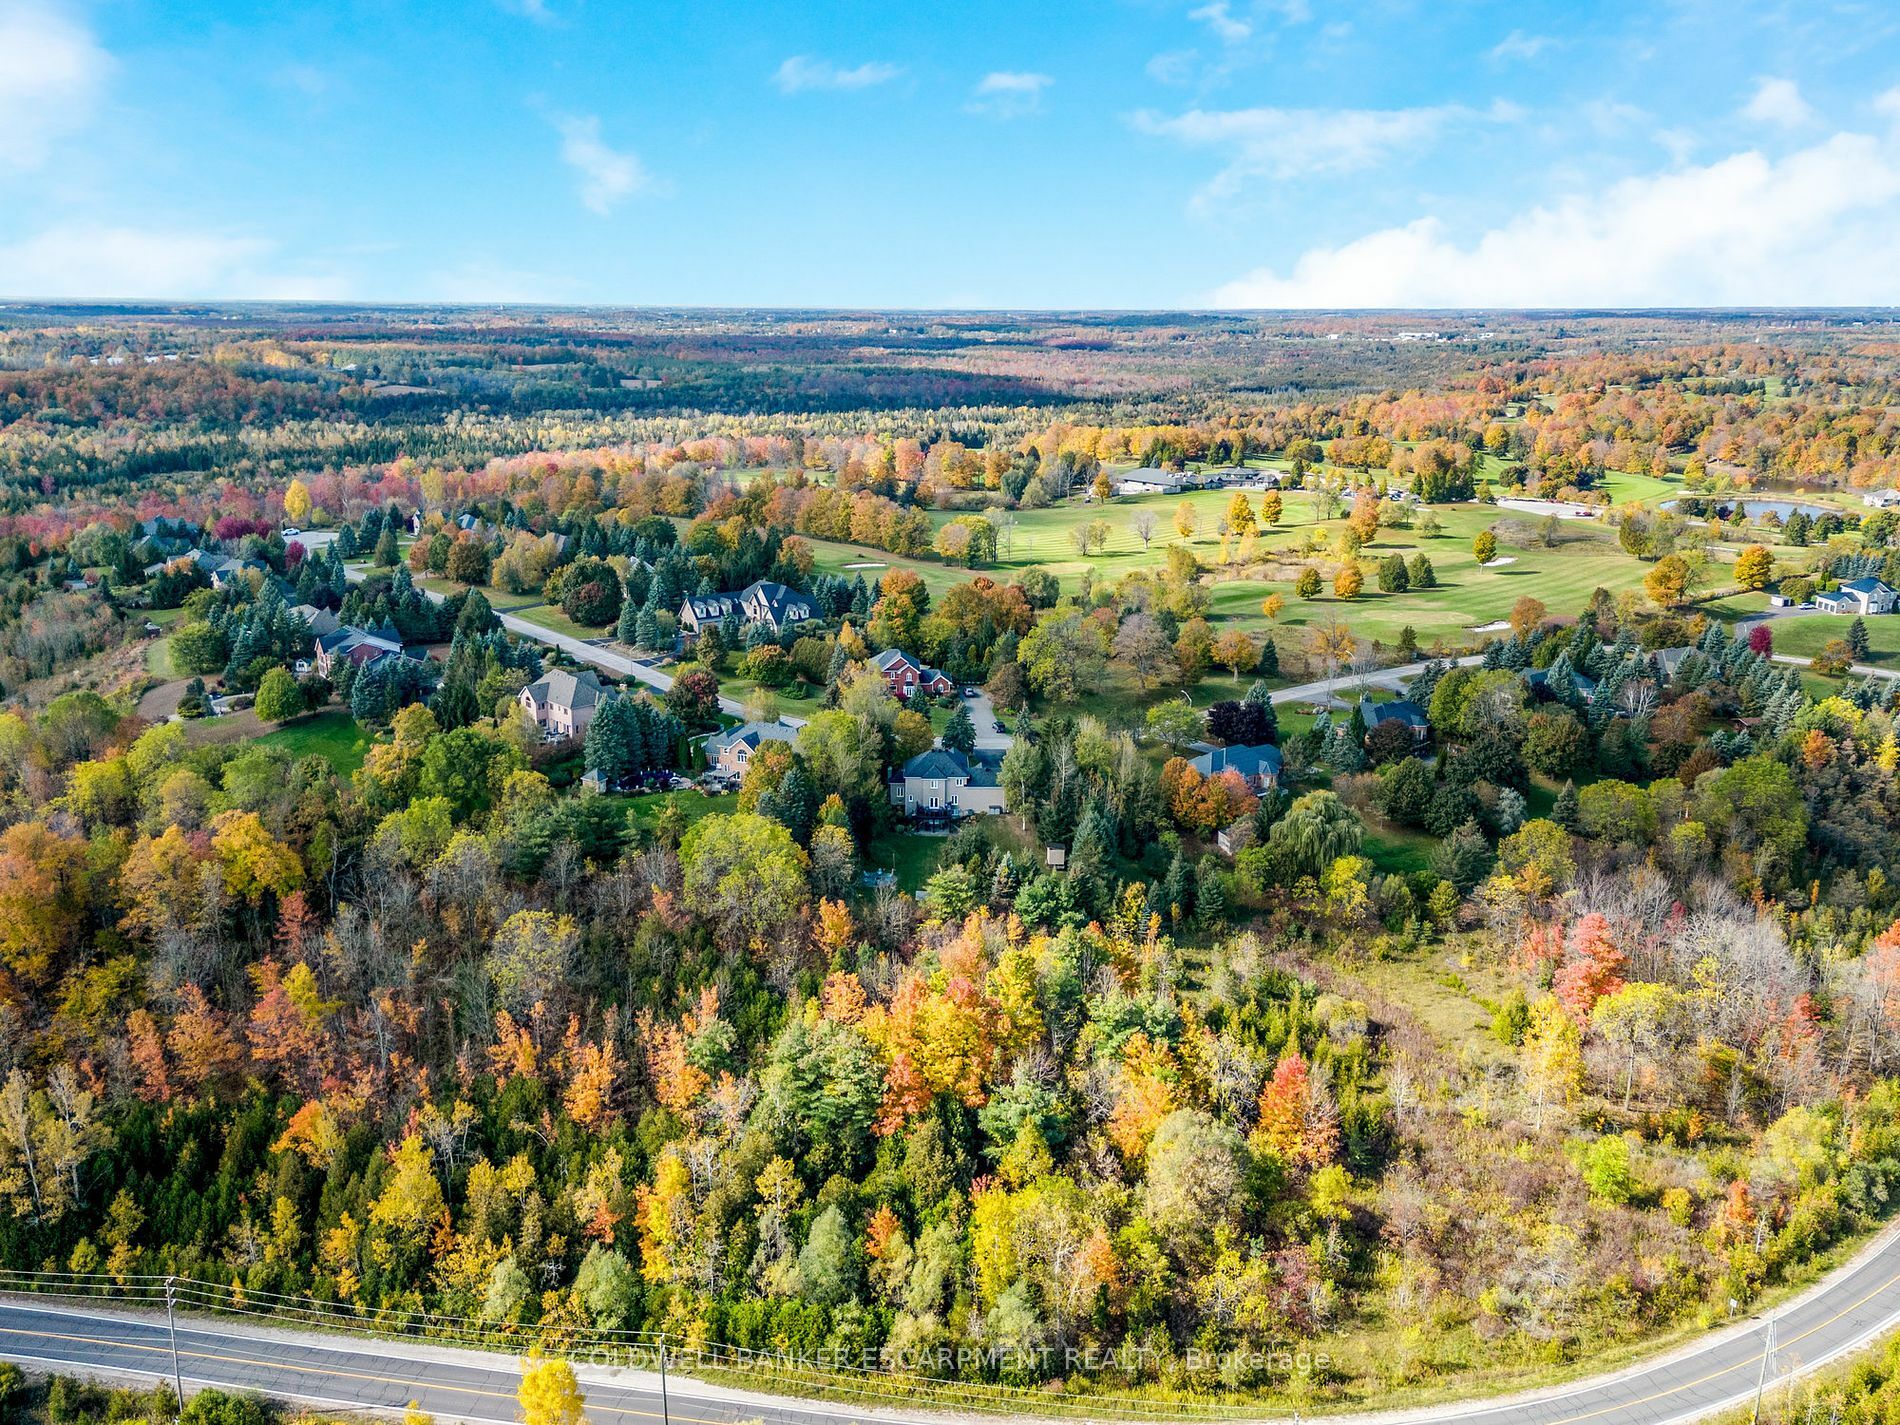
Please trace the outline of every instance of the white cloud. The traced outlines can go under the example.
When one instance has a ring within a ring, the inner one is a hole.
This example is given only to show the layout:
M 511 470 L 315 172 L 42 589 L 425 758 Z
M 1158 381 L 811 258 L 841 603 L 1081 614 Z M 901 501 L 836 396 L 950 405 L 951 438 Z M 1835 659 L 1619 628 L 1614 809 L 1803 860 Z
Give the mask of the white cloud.
M 1169 51 L 1157 54 L 1148 61 L 1145 70 L 1149 77 L 1159 83 L 1173 86 L 1186 84 L 1194 77 L 1200 56 L 1196 50 L 1188 49 Z
M 1054 82 L 1052 76 L 1043 73 L 1012 71 L 996 71 L 985 76 L 977 85 L 972 99 L 966 107 L 969 111 L 1003 119 L 1016 118 L 1036 111 L 1040 108 L 1043 91 Z
M 544 0 L 496 0 L 498 7 L 506 12 L 544 24 L 553 24 L 556 18 Z
M 87 28 L 65 10 L 33 0 L 0 0 L 0 171 L 34 169 L 46 161 L 53 141 L 84 123 L 114 62 Z
M 879 61 L 868 61 L 849 68 L 842 67 L 830 61 L 805 55 L 788 57 L 776 71 L 775 82 L 783 93 L 792 94 L 814 90 L 858 90 L 883 84 L 901 76 L 901 66 Z
M 1785 128 L 1797 128 L 1812 122 L 1815 115 L 1794 81 L 1783 78 L 1763 78 L 1740 113 L 1749 120 Z
M 1536 34 L 1528 34 L 1521 30 L 1514 29 L 1487 53 L 1487 58 L 1494 62 L 1515 61 L 1528 61 L 1534 59 L 1554 42 L 1551 36 Z
M 1191 146 L 1229 150 L 1230 160 L 1194 200 L 1198 208 L 1233 197 L 1254 180 L 1284 181 L 1321 174 L 1353 172 L 1375 166 L 1398 152 L 1428 143 L 1450 124 L 1483 116 L 1459 104 L 1394 110 L 1343 110 L 1259 108 L 1231 111 L 1193 110 L 1171 118 L 1143 110 L 1130 119 L 1139 132 L 1172 138 Z M 1513 106 L 1494 106 L 1490 118 L 1508 122 L 1519 116 Z
M 273 270 L 274 243 L 241 235 L 67 223 L 0 247 L 0 294 L 39 298 L 251 299 L 330 300 L 352 296 L 349 282 L 335 274 Z
M 1228 0 L 1210 0 L 1210 2 L 1189 13 L 1189 18 L 1204 24 L 1225 44 L 1241 44 L 1252 36 L 1253 30 L 1251 23 L 1232 14 Z
M 561 157 L 580 177 L 580 199 L 589 210 L 604 216 L 623 200 L 650 187 L 652 177 L 636 155 L 609 147 L 601 137 L 599 118 L 592 116 L 560 116 L 554 121 L 562 137 Z
M 1433 216 L 1367 235 L 1338 247 L 1310 249 L 1284 275 L 1263 267 L 1217 290 L 1211 301 L 1218 307 L 1307 308 L 1378 307 L 1509 307 L 1889 304 L 1900 300 L 1900 251 L 1890 239 L 1900 215 L 1900 149 L 1873 137 L 1843 133 L 1776 161 L 1750 150 L 1702 166 L 1631 178 L 1602 191 L 1575 193 L 1522 213 L 1462 244 Z

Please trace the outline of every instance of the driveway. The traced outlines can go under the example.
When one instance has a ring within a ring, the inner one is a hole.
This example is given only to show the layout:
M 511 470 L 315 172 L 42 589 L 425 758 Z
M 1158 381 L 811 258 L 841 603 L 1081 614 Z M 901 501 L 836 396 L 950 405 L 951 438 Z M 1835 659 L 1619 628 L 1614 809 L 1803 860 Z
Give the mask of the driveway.
M 998 723 L 993 702 L 988 694 L 979 689 L 976 697 L 962 699 L 963 705 L 969 710 L 976 732 L 976 747 L 980 750 L 1006 750 L 1014 744 L 1014 737 L 1002 731 Z

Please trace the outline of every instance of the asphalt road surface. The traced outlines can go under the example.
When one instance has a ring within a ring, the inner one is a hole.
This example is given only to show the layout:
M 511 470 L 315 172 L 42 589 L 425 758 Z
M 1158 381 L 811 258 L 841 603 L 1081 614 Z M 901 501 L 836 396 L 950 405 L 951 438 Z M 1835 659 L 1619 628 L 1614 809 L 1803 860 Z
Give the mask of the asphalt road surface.
M 1900 1330 L 1900 1230 L 1888 1230 L 1842 1268 L 1773 1314 L 1773 1352 L 1768 1352 L 1769 1318 L 1751 1319 L 1653 1361 L 1534 1394 L 1360 1418 L 1391 1424 L 1456 1421 L 1463 1425 L 1676 1425 L 1749 1402 L 1764 1379 L 1769 1390 Z M 178 1354 L 187 1391 L 208 1386 L 257 1392 L 322 1408 L 399 1413 L 412 1400 L 439 1419 L 513 1425 L 518 1371 L 513 1358 L 407 1342 L 278 1330 L 250 1322 L 180 1318 Z M 57 1305 L 30 1298 L 0 1297 L 0 1357 L 42 1371 L 169 1380 L 171 1361 L 163 1315 L 83 1302 Z M 676 1373 L 670 1379 L 666 1416 L 693 1425 L 760 1419 L 779 1425 L 943 1418 L 930 1411 L 787 1401 L 695 1382 Z M 594 1425 L 663 1419 L 658 1379 L 650 1372 L 582 1367 L 579 1372 Z

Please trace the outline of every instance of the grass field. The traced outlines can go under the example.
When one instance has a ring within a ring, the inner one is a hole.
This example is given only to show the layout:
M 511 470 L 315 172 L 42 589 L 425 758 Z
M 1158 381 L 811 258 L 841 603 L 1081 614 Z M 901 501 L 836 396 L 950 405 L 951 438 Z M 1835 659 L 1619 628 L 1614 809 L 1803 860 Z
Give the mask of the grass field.
M 502 612 L 513 612 L 533 607 L 541 603 L 539 595 L 534 593 L 514 594 L 503 591 L 491 585 L 478 586 L 493 609 Z M 446 597 L 461 593 L 465 586 L 440 576 L 428 575 L 414 579 L 417 587 L 431 593 Z
M 363 764 L 369 744 L 369 737 L 347 712 L 340 709 L 320 712 L 280 726 L 256 739 L 263 745 L 284 748 L 296 757 L 321 756 L 330 762 L 340 777 L 348 778 Z
M 631 826 L 648 833 L 658 822 L 661 812 L 670 803 L 679 807 L 689 825 L 714 812 L 735 812 L 738 808 L 737 798 L 731 795 L 712 797 L 696 790 L 617 797 L 629 806 Z
M 1775 652 L 1813 658 L 1831 639 L 1846 639 L 1854 616 L 1817 614 L 1773 620 L 1770 626 L 1773 632 Z M 1900 615 L 1871 616 L 1864 620 L 1871 651 L 1866 663 L 1878 666 L 1890 666 L 1900 661 Z
M 509 609 L 511 614 L 539 627 L 574 638 L 585 640 L 597 639 L 611 634 L 611 627 L 589 627 L 577 624 L 567 616 L 558 606 L 540 603 Z
M 167 681 L 185 676 L 172 658 L 171 641 L 170 636 L 157 636 L 147 645 L 145 653 L 145 668 L 152 676 Z

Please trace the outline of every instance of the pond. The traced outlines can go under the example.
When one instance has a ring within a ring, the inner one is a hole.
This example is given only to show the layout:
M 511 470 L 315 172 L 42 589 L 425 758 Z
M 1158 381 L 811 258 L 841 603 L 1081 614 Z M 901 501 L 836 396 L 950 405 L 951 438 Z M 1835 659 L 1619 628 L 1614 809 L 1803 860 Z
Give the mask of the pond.
M 1756 522 L 1771 513 L 1784 522 L 1799 509 L 1813 519 L 1842 512 L 1832 507 L 1784 499 L 1762 498 L 1739 498 L 1730 495 L 1714 496 L 1689 495 L 1673 497 L 1660 503 L 1660 508 L 1673 510 L 1679 505 L 1684 507 L 1683 513 L 1703 518 L 1718 515 L 1725 519 L 1732 518 L 1737 507 L 1746 519 Z

